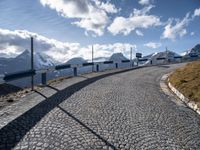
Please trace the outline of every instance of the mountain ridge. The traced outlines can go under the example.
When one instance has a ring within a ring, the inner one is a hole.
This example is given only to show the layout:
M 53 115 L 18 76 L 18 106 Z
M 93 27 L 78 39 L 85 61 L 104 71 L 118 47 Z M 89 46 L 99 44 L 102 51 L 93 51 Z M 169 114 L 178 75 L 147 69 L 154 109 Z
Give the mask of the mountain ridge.
M 16 72 L 21 71 L 28 70 L 31 68 L 31 64 L 30 59 L 31 61 L 31 55 L 30 51 L 26 49 L 22 53 L 18 55 L 14 58 L 8 58 L 0 57 L 0 74 Z M 184 58 L 189 58 L 190 60 L 190 56 L 196 55 L 200 58 L 200 44 L 197 44 L 192 48 L 186 51 L 185 52 L 184 54 L 180 55 L 174 52 L 169 50 L 160 52 L 156 52 L 142 57 L 144 59 L 148 59 L 148 61 L 143 63 L 148 64 L 149 64 L 156 61 L 156 58 L 161 57 L 165 57 L 170 61 L 174 61 L 173 57 L 176 56 L 181 56 Z M 46 54 L 41 52 L 38 52 L 34 54 L 34 65 L 35 69 L 42 69 L 46 68 L 60 64 L 60 63 L 55 60 L 51 57 Z M 94 58 L 94 62 L 108 61 L 108 60 L 116 62 L 120 62 L 122 60 L 129 60 L 121 53 L 114 53 L 109 57 L 98 57 Z M 88 62 L 88 60 L 86 60 L 81 57 L 74 57 L 64 63 L 73 64 L 80 64 Z

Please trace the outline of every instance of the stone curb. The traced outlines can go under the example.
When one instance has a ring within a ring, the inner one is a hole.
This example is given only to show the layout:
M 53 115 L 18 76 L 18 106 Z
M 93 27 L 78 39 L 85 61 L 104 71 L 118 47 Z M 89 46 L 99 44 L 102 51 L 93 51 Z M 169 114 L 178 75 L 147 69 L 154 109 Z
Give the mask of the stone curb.
M 169 78 L 170 74 L 173 74 L 171 73 L 173 72 L 169 73 L 162 76 L 160 82 L 160 86 L 164 93 L 170 96 L 174 97 L 174 94 L 179 98 L 179 100 L 185 104 L 187 106 L 192 109 L 200 115 L 200 108 L 198 108 L 196 103 L 193 101 L 191 101 L 187 98 L 180 92 L 169 82 Z M 173 95 L 172 92 L 174 93 Z
M 167 83 L 168 81 L 168 86 L 172 92 L 174 92 L 177 96 L 179 98 L 189 107 L 195 111 L 200 115 L 200 108 L 198 108 L 197 104 L 193 101 L 191 101 L 187 98 L 180 92 L 169 82 L 169 78 L 166 80 L 168 80 Z

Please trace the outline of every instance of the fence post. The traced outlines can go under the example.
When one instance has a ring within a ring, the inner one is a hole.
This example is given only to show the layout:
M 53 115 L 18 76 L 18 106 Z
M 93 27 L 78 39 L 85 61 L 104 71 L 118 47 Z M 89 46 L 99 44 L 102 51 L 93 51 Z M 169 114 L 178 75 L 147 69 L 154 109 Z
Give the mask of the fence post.
M 96 71 L 99 72 L 99 64 L 97 64 L 96 67 Z
M 46 72 L 41 74 L 42 76 L 42 85 L 46 85 L 47 83 L 46 76 Z
M 115 63 L 116 69 L 118 69 L 118 63 Z
M 77 67 L 75 67 L 73 68 L 74 76 L 77 76 Z

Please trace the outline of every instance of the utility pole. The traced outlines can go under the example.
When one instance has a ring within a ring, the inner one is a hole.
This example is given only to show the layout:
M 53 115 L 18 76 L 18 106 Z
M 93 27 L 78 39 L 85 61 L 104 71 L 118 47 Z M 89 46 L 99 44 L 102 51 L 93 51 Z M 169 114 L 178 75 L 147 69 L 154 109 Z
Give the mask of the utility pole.
M 31 71 L 35 70 L 34 69 L 34 59 L 33 50 L 34 52 L 33 43 L 33 37 L 31 37 Z M 31 88 L 33 92 L 34 89 L 34 77 L 32 74 L 31 79 Z
M 166 60 L 165 60 L 168 64 L 169 62 L 169 57 L 167 53 L 168 52 L 168 48 L 166 46 L 166 52 L 167 56 L 166 54 Z
M 92 47 L 92 63 L 94 63 L 94 55 L 93 44 Z M 94 64 L 92 64 L 92 73 L 94 70 Z
M 130 67 L 134 66 L 132 64 L 132 46 L 130 49 Z

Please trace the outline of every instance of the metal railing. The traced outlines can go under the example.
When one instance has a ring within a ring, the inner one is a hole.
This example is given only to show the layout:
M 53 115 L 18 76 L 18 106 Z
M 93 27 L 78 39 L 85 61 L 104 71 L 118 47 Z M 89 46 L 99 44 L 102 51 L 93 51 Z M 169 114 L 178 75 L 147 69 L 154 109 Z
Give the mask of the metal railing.
M 29 70 L 23 71 L 12 73 L 0 75 L 0 84 L 1 84 L 16 80 L 34 76 L 37 74 L 41 74 L 41 83 L 44 85 L 48 84 L 47 83 L 47 73 L 55 71 L 59 71 L 61 70 L 68 69 L 72 68 L 73 70 L 73 76 L 77 76 L 78 74 L 78 68 L 84 67 L 91 66 L 95 67 L 96 65 L 96 72 L 100 71 L 99 70 L 99 66 L 102 64 L 115 64 L 115 68 L 117 69 L 120 62 L 109 61 L 106 61 L 102 62 L 92 62 L 80 64 L 63 64 L 51 67 L 45 69 L 35 70 Z M 122 60 L 121 63 L 130 63 L 130 60 Z

